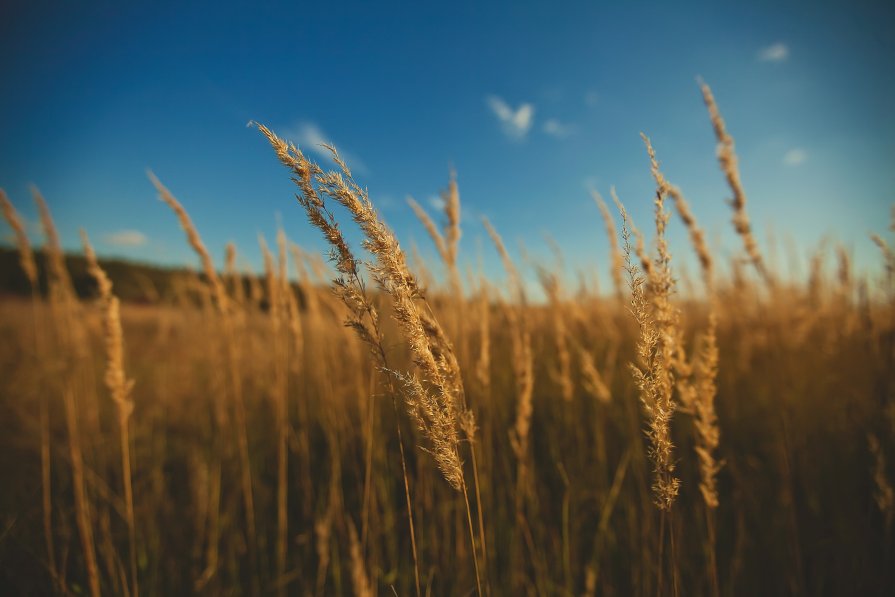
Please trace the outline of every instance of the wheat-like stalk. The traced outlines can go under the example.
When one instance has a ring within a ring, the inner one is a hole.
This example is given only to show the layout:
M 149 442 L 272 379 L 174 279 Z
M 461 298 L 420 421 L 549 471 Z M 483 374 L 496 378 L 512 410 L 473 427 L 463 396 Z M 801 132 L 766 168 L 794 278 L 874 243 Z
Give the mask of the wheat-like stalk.
M 591 194 L 598 208 L 605 227 L 606 234 L 608 238 L 610 251 L 611 274 L 616 295 L 620 301 L 623 294 L 623 281 L 624 267 L 623 256 L 618 243 L 618 237 L 615 222 L 607 205 L 600 194 L 596 189 L 591 189 Z M 612 195 L 615 196 L 614 186 L 611 190 Z
M 851 291 L 853 280 L 853 267 L 850 255 L 848 251 L 843 245 L 839 244 L 836 249 L 837 253 L 838 266 L 837 271 L 837 278 L 839 289 L 839 293 L 844 300 L 848 300 Z
M 431 218 L 424 208 L 412 197 L 407 197 L 407 203 L 411 208 L 414 213 L 423 225 L 435 244 L 438 251 L 443 260 L 447 261 L 448 250 L 444 239 L 436 224 Z
M 200 258 L 204 274 L 211 287 L 217 308 L 222 312 L 228 312 L 229 302 L 225 288 L 216 270 L 212 259 L 190 217 L 182 205 L 150 170 L 147 175 L 157 190 L 162 201 L 166 203 L 175 213 L 187 237 L 189 244 Z
M 459 436 L 457 432 L 461 419 L 462 384 L 453 351 L 436 320 L 416 303 L 423 298 L 415 278 L 408 269 L 405 255 L 393 234 L 382 222 L 364 190 L 354 183 L 350 172 L 333 147 L 328 148 L 343 171 L 325 173 L 305 159 L 300 150 L 282 141 L 262 125 L 257 125 L 275 148 L 282 162 L 297 174 L 296 182 L 303 192 L 299 199 L 308 212 L 313 224 L 322 230 L 336 250 L 337 269 L 344 272 L 357 271 L 356 263 L 333 218 L 324 209 L 323 201 L 314 186 L 315 181 L 325 195 L 347 208 L 365 235 L 364 247 L 375 257 L 375 261 L 366 265 L 377 284 L 393 298 L 396 319 L 409 345 L 413 359 L 423 376 L 422 380 L 413 375 L 398 374 L 411 415 L 432 444 L 432 453 L 442 474 L 455 489 L 460 490 L 463 485 L 462 465 L 459 456 Z M 355 289 L 343 288 L 351 303 L 361 301 Z M 363 323 L 352 322 L 363 338 L 372 335 Z
M 349 519 L 348 526 L 350 545 L 349 551 L 351 568 L 350 572 L 355 595 L 358 597 L 374 597 L 374 591 L 365 565 L 362 547 L 354 525 Z
M 450 282 L 451 292 L 455 299 L 460 299 L 462 292 L 462 287 L 457 262 L 461 235 L 460 222 L 460 203 L 458 186 L 456 180 L 456 173 L 452 170 L 448 188 L 442 192 L 441 196 L 445 218 L 444 231 L 440 231 L 425 209 L 412 198 L 408 198 L 407 202 L 434 242 L 441 258 L 447 268 Z
M 657 166 L 653 172 L 659 186 L 665 189 L 668 195 L 673 199 L 676 210 L 681 220 L 687 228 L 691 243 L 699 261 L 704 284 L 709 294 L 713 293 L 714 259 L 705 237 L 704 231 L 698 224 L 694 215 L 680 188 L 668 182 Z
M 160 199 L 174 211 L 187 237 L 188 242 L 201 261 L 203 270 L 222 324 L 225 340 L 224 355 L 235 414 L 237 445 L 241 471 L 240 479 L 245 509 L 247 538 L 253 568 L 257 569 L 258 563 L 256 549 L 258 536 L 255 518 L 254 493 L 250 461 L 246 415 L 243 393 L 243 382 L 240 364 L 241 360 L 232 306 L 223 283 L 216 270 L 213 261 L 189 215 L 183 206 L 152 172 L 146 172 L 158 192 Z M 218 421 L 221 426 L 226 419 L 223 405 L 218 405 Z
M 558 276 L 550 271 L 543 267 L 537 267 L 538 276 L 547 297 L 552 321 L 552 328 L 554 344 L 557 360 L 557 367 L 551 373 L 560 390 L 560 395 L 566 403 L 570 403 L 574 396 L 574 385 L 572 381 L 572 356 L 569 348 L 570 336 L 565 319 L 565 310 L 562 303 L 561 286 Z
M 629 272 L 629 265 L 628 260 L 632 249 L 640 263 L 640 267 L 645 276 L 646 290 L 650 290 L 651 286 L 660 282 L 656 279 L 657 271 L 652 257 L 649 256 L 646 250 L 643 236 L 639 230 L 634 226 L 633 222 L 629 220 L 628 224 L 629 228 L 628 231 L 629 235 L 634 237 L 634 243 L 633 247 L 629 246 L 624 248 L 624 267 L 622 271 Z M 614 187 L 609 190 L 614 203 L 617 207 L 623 205 Z
M 868 434 L 868 443 L 871 454 L 874 458 L 873 467 L 873 477 L 876 488 L 875 487 L 874 498 L 880 511 L 884 515 L 886 526 L 890 527 L 895 516 L 895 491 L 889 481 L 886 471 L 886 460 L 879 441 L 877 437 L 873 434 Z
M 382 367 L 400 383 L 410 415 L 431 444 L 430 450 L 441 473 L 452 487 L 464 494 L 478 588 L 481 595 L 481 582 L 467 489 L 459 452 L 460 428 L 471 442 L 476 430 L 473 414 L 466 406 L 461 374 L 452 345 L 423 297 L 419 284 L 407 266 L 406 257 L 393 233 L 381 220 L 366 192 L 354 181 L 351 172 L 334 147 L 325 146 L 341 171 L 324 172 L 306 159 L 298 148 L 281 140 L 262 124 L 257 126 L 273 146 L 281 161 L 296 175 L 293 179 L 302 191 L 298 197 L 313 224 L 322 230 L 334 248 L 338 271 L 351 274 L 352 283 L 343 283 L 340 292 L 352 302 L 360 305 L 356 310 L 372 313 L 365 305 L 357 263 L 344 240 L 332 215 L 325 206 L 324 196 L 344 206 L 364 234 L 363 246 L 375 259 L 364 264 L 379 287 L 390 296 L 393 302 L 394 316 L 409 346 L 412 360 L 423 377 L 388 369 L 381 340 L 359 319 L 352 325 L 371 346 L 378 345 Z
M 276 575 L 282 579 L 286 572 L 288 525 L 287 497 L 288 493 L 287 477 L 288 467 L 288 452 L 287 448 L 288 434 L 287 406 L 288 388 L 288 354 L 283 342 L 281 331 L 286 305 L 285 292 L 289 291 L 285 268 L 285 257 L 286 245 L 285 236 L 281 230 L 278 234 L 279 260 L 279 268 L 275 268 L 273 256 L 263 236 L 259 234 L 259 244 L 262 251 L 268 298 L 268 311 L 274 355 L 273 397 L 277 439 L 277 468 L 276 501 L 277 522 L 276 543 Z M 286 584 L 280 584 L 277 591 L 281 595 L 286 595 Z
M 451 346 L 438 323 L 428 310 L 420 307 L 416 301 L 422 299 L 418 285 L 406 265 L 406 259 L 394 236 L 379 219 L 365 192 L 351 182 L 346 182 L 340 173 L 332 172 L 321 176 L 319 180 L 330 196 L 350 210 L 355 221 L 366 234 L 365 246 L 377 260 L 367 266 L 381 288 L 391 295 L 394 305 L 395 317 L 408 341 L 414 361 L 432 390 L 427 392 L 420 380 L 414 377 L 402 377 L 411 411 L 421 429 L 433 443 L 436 462 L 445 477 L 454 488 L 460 490 L 464 484 L 459 452 L 458 426 L 470 416 L 462 404 L 463 392 L 458 365 Z M 343 172 L 349 176 L 349 171 L 343 165 Z
M 51 299 L 55 298 L 55 304 L 62 306 L 73 306 L 76 299 L 73 284 L 65 263 L 65 257 L 54 221 L 45 200 L 36 187 L 32 187 L 32 193 L 35 203 L 37 204 L 42 228 L 46 237 L 46 251 L 48 275 L 48 283 Z M 82 354 L 86 346 L 76 341 L 76 347 Z M 76 326 L 67 330 L 72 333 L 76 333 L 80 326 Z
M 671 369 L 672 351 L 669 328 L 670 315 L 667 303 L 671 287 L 671 280 L 668 265 L 667 249 L 661 249 L 651 284 L 652 304 L 647 297 L 644 279 L 632 259 L 631 236 L 636 233 L 632 228 L 627 212 L 621 202 L 616 202 L 623 221 L 622 234 L 626 269 L 631 293 L 631 310 L 639 329 L 637 347 L 638 365 L 631 365 L 635 383 L 640 393 L 641 403 L 648 418 L 646 434 L 650 443 L 649 454 L 655 473 L 653 488 L 654 503 L 661 511 L 670 511 L 678 493 L 680 482 L 674 475 L 673 443 L 671 439 L 670 424 L 675 407 L 672 398 L 673 381 Z M 664 211 L 663 197 L 657 193 L 656 204 L 657 229 L 660 247 L 664 246 L 664 225 L 667 215 Z
M 107 362 L 105 382 L 113 400 L 121 413 L 122 420 L 127 421 L 133 411 L 134 405 L 130 396 L 133 386 L 133 380 L 127 378 L 124 368 L 123 334 L 120 319 L 120 302 L 113 292 L 112 282 L 99 264 L 86 232 L 82 230 L 81 235 L 88 272 L 97 284 L 103 308 L 104 335 Z
M 517 404 L 515 424 L 511 436 L 511 444 L 518 460 L 524 463 L 528 451 L 529 437 L 533 407 L 532 403 L 534 384 L 534 367 L 530 333 L 522 313 L 526 303 L 525 291 L 519 274 L 509 254 L 501 237 L 486 217 L 481 219 L 501 258 L 505 270 L 509 278 L 509 282 L 514 298 L 514 304 L 505 309 L 512 340 L 513 368 L 516 381 L 516 400 Z
M 40 291 L 37 268 L 32 248 L 24 225 L 17 211 L 4 191 L 0 188 L 0 204 L 4 216 L 14 233 L 19 257 L 19 263 L 29 282 L 31 297 L 32 326 L 34 334 L 36 358 L 43 358 L 43 345 L 39 321 L 38 304 Z M 51 456 L 48 396 L 42 392 L 39 400 L 41 477 L 42 502 L 44 537 L 47 550 L 49 571 L 53 579 L 58 578 L 56 559 L 54 535 L 52 528 L 52 491 Z
M 120 302 L 113 292 L 112 282 L 99 264 L 86 232 L 81 230 L 82 242 L 87 263 L 87 271 L 96 282 L 99 290 L 103 311 L 104 340 L 106 353 L 106 370 L 104 380 L 118 412 L 119 431 L 126 512 L 126 518 L 129 534 L 129 555 L 131 579 L 131 592 L 134 597 L 138 596 L 136 532 L 130 447 L 130 421 L 134 408 L 134 403 L 131 397 L 134 381 L 126 376 L 124 365 L 124 339 L 120 317 Z
M 225 278 L 231 287 L 232 302 L 234 303 L 234 311 L 242 316 L 246 310 L 245 298 L 245 290 L 243 284 L 243 278 L 237 270 L 236 264 L 237 254 L 236 245 L 232 242 L 227 242 L 225 252 Z
M 733 224 L 737 234 L 741 237 L 746 254 L 763 279 L 770 282 L 770 276 L 752 230 L 749 218 L 746 209 L 746 196 L 741 181 L 733 137 L 727 131 L 725 122 L 720 113 L 710 87 L 702 81 L 700 85 L 703 96 L 718 143 L 717 154 L 720 165 L 733 195 L 730 204 L 734 212 Z
M 491 334 L 490 323 L 491 307 L 487 282 L 483 280 L 479 290 L 478 305 L 479 343 L 478 359 L 476 363 L 476 375 L 485 396 L 490 395 L 491 381 Z
M 76 521 L 82 546 L 91 594 L 95 597 L 100 596 L 101 584 L 91 514 L 91 506 L 86 486 L 86 472 L 78 414 L 81 408 L 87 407 L 78 399 L 83 397 L 85 387 L 82 379 L 77 378 L 85 371 L 72 371 L 69 366 L 62 393 L 66 424 L 69 438 L 69 453 L 71 464 Z M 60 348 L 65 352 L 76 356 L 79 361 L 85 357 L 88 345 L 83 328 L 76 315 L 76 298 L 69 273 L 65 266 L 64 255 L 56 228 L 47 204 L 37 189 L 32 187 L 32 193 L 39 210 L 42 227 L 45 234 L 51 309 L 53 313 L 54 325 Z
M 674 199 L 677 210 L 688 230 L 693 247 L 699 259 L 703 278 L 707 290 L 709 307 L 708 325 L 702 340 L 702 346 L 692 370 L 686 359 L 681 338 L 681 326 L 675 324 L 675 369 L 682 378 L 678 382 L 682 404 L 686 410 L 694 414 L 697 437 L 696 451 L 699 458 L 701 479 L 700 488 L 707 507 L 713 509 L 719 506 L 715 479 L 720 467 L 714 456 L 719 443 L 720 433 L 714 406 L 716 391 L 715 381 L 719 359 L 716 339 L 717 319 L 713 277 L 713 260 L 702 231 L 678 188 L 669 183 L 661 171 L 653 149 L 648 139 L 644 137 L 651 160 L 651 169 L 660 194 L 666 194 Z
M 886 271 L 888 277 L 891 281 L 895 276 L 895 254 L 888 244 L 883 238 L 876 234 L 871 234 L 870 237 L 880 250 L 884 258 Z
M 0 208 L 2 208 L 3 214 L 14 233 L 16 245 L 19 255 L 20 265 L 28 280 L 30 285 L 33 290 L 38 288 L 37 269 L 32 249 L 23 223 L 17 212 L 5 193 L 3 189 L 0 189 Z
M 701 482 L 700 489 L 707 508 L 716 509 L 719 504 L 716 477 L 722 465 L 716 460 L 715 455 L 720 439 L 720 433 L 714 403 L 717 390 L 715 382 L 719 359 L 716 334 L 717 326 L 717 316 L 714 307 L 711 307 L 707 328 L 702 338 L 702 344 L 699 355 L 694 364 L 695 410 L 695 426 L 697 434 L 697 444 L 695 449 L 699 458 Z
M 611 400 L 611 392 L 603 377 L 595 363 L 591 354 L 580 342 L 574 344 L 579 358 L 578 361 L 581 369 L 583 389 L 589 394 L 603 404 L 608 404 Z
M 291 368 L 296 374 L 300 371 L 304 356 L 305 346 L 305 338 L 299 306 L 293 287 L 289 280 L 286 272 L 288 259 L 289 247 L 288 240 L 284 231 L 280 229 L 277 236 L 281 265 L 280 277 L 281 291 L 284 300 L 288 327 L 292 341 L 292 353 L 290 359 Z
M 510 445 L 516 458 L 515 511 L 518 526 L 525 526 L 525 500 L 533 494 L 531 469 L 530 436 L 533 407 L 534 375 L 534 358 L 530 331 L 526 318 L 527 298 L 521 278 L 499 234 L 486 217 L 482 217 L 482 222 L 500 257 L 509 279 L 512 304 L 501 304 L 511 339 L 512 370 L 515 378 L 516 402 L 516 415 L 513 427 L 509 433 Z M 511 554 L 511 560 L 515 575 L 514 586 L 521 585 L 521 563 L 518 549 Z
M 301 191 L 296 197 L 306 213 L 311 224 L 320 230 L 332 248 L 330 256 L 340 277 L 334 281 L 334 293 L 350 311 L 346 323 L 369 348 L 380 369 L 386 373 L 396 413 L 395 397 L 398 393 L 391 379 L 399 382 L 409 413 L 431 443 L 430 451 L 446 480 L 457 490 L 464 486 L 459 451 L 457 397 L 449 394 L 428 338 L 441 332 L 436 323 L 424 329 L 422 321 L 429 321 L 413 301 L 420 296 L 415 280 L 405 266 L 405 257 L 390 232 L 381 224 L 366 194 L 354 184 L 347 167 L 333 150 L 333 154 L 349 181 L 345 182 L 339 173 L 326 174 L 315 164 L 309 161 L 297 147 L 284 141 L 262 124 L 257 127 L 271 144 L 280 160 L 293 174 L 292 179 Z M 329 197 L 351 209 L 354 218 L 368 236 L 364 246 L 378 257 L 378 265 L 367 264 L 375 279 L 394 298 L 396 318 L 407 336 L 415 361 L 436 391 L 428 391 L 416 376 L 397 372 L 389 367 L 377 310 L 368 296 L 359 266 L 335 219 L 325 203 L 324 197 Z M 400 424 L 396 421 L 413 555 L 416 589 L 420 593 L 418 561 L 410 492 Z M 450 368 L 445 357 L 440 362 L 446 368 Z M 459 380 L 459 367 L 455 379 Z
M 300 246 L 294 243 L 290 243 L 289 248 L 293 263 L 295 275 L 297 276 L 299 289 L 302 296 L 308 321 L 313 321 L 318 314 L 320 309 L 318 297 L 314 289 L 311 278 L 305 263 L 307 255 Z

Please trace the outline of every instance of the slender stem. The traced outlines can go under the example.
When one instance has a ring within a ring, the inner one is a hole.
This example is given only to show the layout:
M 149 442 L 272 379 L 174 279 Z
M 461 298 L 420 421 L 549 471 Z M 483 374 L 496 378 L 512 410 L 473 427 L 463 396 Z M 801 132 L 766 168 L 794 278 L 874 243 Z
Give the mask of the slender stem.
M 138 597 L 137 559 L 136 536 L 132 480 L 129 429 L 129 415 L 124 404 L 119 404 L 119 418 L 123 481 L 129 538 L 131 582 L 132 586 L 131 593 L 134 597 Z
M 474 442 L 470 441 L 470 448 L 475 486 L 475 493 L 480 542 L 482 550 L 483 565 L 485 574 L 485 583 L 488 587 L 488 569 L 489 563 L 486 544 L 486 539 L 484 527 L 482 502 L 480 492 L 480 483 L 475 446 Z
M 71 460 L 73 480 L 73 488 L 76 510 L 76 518 L 83 549 L 91 595 L 97 597 L 101 594 L 99 572 L 95 551 L 93 531 L 90 519 L 88 496 L 86 492 L 83 457 L 78 428 L 76 399 L 70 385 L 63 390 L 65 415 L 69 434 L 69 445 Z
M 375 367 L 370 378 L 370 385 L 368 393 L 369 397 L 369 402 L 367 406 L 365 471 L 362 503 L 361 540 L 361 545 L 365 554 L 369 527 L 369 511 L 372 483 L 373 449 L 374 436 L 373 431 L 375 407 L 374 393 L 375 383 Z
M 281 334 L 280 319 L 284 306 L 285 299 L 280 291 L 289 291 L 288 288 L 273 290 L 277 287 L 271 283 L 270 290 L 271 297 L 270 320 L 274 356 L 275 398 L 275 415 L 277 431 L 277 474 L 276 505 L 277 519 L 275 557 L 277 592 L 278 597 L 285 597 L 287 593 L 286 570 L 288 555 L 288 442 L 289 426 L 288 421 L 289 367 L 288 363 L 290 356 Z
M 194 589 L 198 592 L 202 591 L 217 573 L 219 563 L 220 523 L 221 481 L 221 453 L 216 449 L 212 460 L 209 478 L 209 489 L 208 536 L 206 554 L 206 568 L 194 585 Z
M 522 460 L 518 460 L 517 465 L 516 484 L 514 493 L 515 513 L 515 529 L 522 534 L 528 545 L 532 558 L 534 554 L 533 549 L 533 542 L 529 537 L 525 529 L 526 523 L 523 510 L 523 489 L 525 485 L 524 477 L 526 472 L 526 468 Z M 523 561 L 522 544 L 518 541 L 513 540 L 511 567 L 513 574 L 513 588 L 517 591 L 521 591 L 526 568 Z
M 377 318 L 373 316 L 372 306 L 366 303 L 366 310 L 374 330 L 378 358 L 386 372 L 385 378 L 392 401 L 395 418 L 395 424 L 398 437 L 407 512 L 414 566 L 414 577 L 417 597 L 421 597 L 420 579 L 418 555 L 410 489 L 406 466 L 406 461 L 403 437 L 400 425 L 399 412 L 397 404 L 397 392 L 392 377 L 389 373 L 388 360 L 382 341 L 382 337 Z M 363 282 L 355 272 L 355 280 L 363 291 Z
M 46 395 L 42 393 L 39 403 L 39 412 L 41 431 L 41 461 L 43 519 L 44 531 L 50 570 L 54 580 L 57 576 L 56 562 L 52 526 L 52 502 L 50 434 L 49 425 L 48 400 Z
M 469 534 L 473 557 L 476 579 L 478 595 L 483 596 L 478 559 L 474 536 L 475 534 L 473 527 L 467 484 L 464 479 L 462 486 L 466 510 Z
M 288 489 L 287 485 L 288 475 L 288 453 L 287 449 L 288 431 L 285 396 L 280 396 L 280 403 L 277 407 L 278 415 L 277 470 L 277 535 L 276 564 L 279 586 L 277 595 L 284 596 L 288 593 L 284 579 L 286 571 L 288 535 Z
M 48 397 L 45 392 L 41 392 L 39 400 L 39 411 L 41 442 L 41 448 L 40 453 L 41 461 L 42 499 L 44 533 L 48 557 L 48 562 L 51 575 L 54 580 L 58 578 L 52 527 L 52 491 L 50 434 Z M 32 284 L 31 310 L 34 337 L 35 359 L 44 359 L 43 344 L 39 327 L 38 300 L 38 288 Z
M 659 542 L 658 553 L 658 559 L 657 582 L 656 591 L 657 597 L 661 597 L 663 594 L 663 580 L 664 558 L 664 542 L 665 522 L 666 514 L 664 510 L 660 510 Z
M 414 560 L 414 571 L 415 585 L 417 597 L 421 596 L 419 571 L 418 556 L 411 502 L 411 497 L 407 473 L 402 431 L 396 416 L 396 426 L 399 443 L 402 471 L 408 515 L 413 558 Z M 394 394 L 392 394 L 395 410 L 397 416 L 397 407 L 395 403 Z
M 709 570 L 712 594 L 715 597 L 719 597 L 720 593 L 717 565 L 716 552 L 716 538 L 714 510 L 706 506 L 705 510 L 707 529 L 707 550 L 709 561 Z
M 679 577 L 677 564 L 677 560 L 675 536 L 675 529 L 673 511 L 669 511 L 669 533 L 670 537 L 669 564 L 671 569 L 672 585 L 672 589 L 674 597 L 678 597 L 679 593 Z
M 247 418 L 242 390 L 242 381 L 236 345 L 236 341 L 232 321 L 229 315 L 226 311 L 223 315 L 223 322 L 227 339 L 226 354 L 230 376 L 231 386 L 233 393 L 237 441 L 241 472 L 241 481 L 246 518 L 247 543 L 252 572 L 253 595 L 259 593 L 258 580 L 257 530 L 255 517 L 252 476 L 247 433 Z

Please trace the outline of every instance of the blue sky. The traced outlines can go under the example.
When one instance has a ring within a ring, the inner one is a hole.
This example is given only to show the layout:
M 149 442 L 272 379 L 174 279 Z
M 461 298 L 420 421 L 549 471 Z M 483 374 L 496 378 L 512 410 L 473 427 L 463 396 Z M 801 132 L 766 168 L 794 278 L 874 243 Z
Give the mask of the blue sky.
M 500 279 L 500 265 L 478 219 L 486 214 L 518 256 L 520 240 L 534 258 L 549 259 L 545 234 L 558 240 L 570 271 L 593 263 L 605 271 L 608 247 L 588 185 L 606 195 L 613 184 L 640 227 L 649 230 L 653 186 L 639 132 L 650 134 L 667 177 L 682 188 L 713 243 L 728 256 L 739 249 L 724 199 L 729 195 L 715 160 L 715 142 L 695 80 L 700 75 L 710 84 L 736 141 L 752 219 L 761 237 L 773 228 L 784 264 L 787 235 L 805 253 L 826 235 L 845 244 L 865 268 L 880 263 L 867 232 L 886 232 L 895 183 L 895 51 L 893 10 L 884 3 L 754 3 L 738 7 L 717 3 L 406 3 L 262 3 L 252 6 L 220 3 L 36 3 L 5 4 L 0 19 L 0 132 L 0 184 L 29 221 L 37 220 L 28 187 L 34 182 L 49 201 L 66 247 L 78 248 L 78 227 L 87 229 L 100 253 L 165 264 L 196 264 L 173 215 L 159 200 L 144 171 L 152 169 L 188 209 L 207 245 L 221 257 L 226 241 L 235 241 L 246 263 L 259 269 L 258 232 L 273 238 L 278 213 L 291 238 L 309 250 L 325 250 L 319 234 L 306 224 L 285 171 L 249 120 L 265 123 L 313 155 L 319 139 L 336 143 L 406 248 L 415 241 L 426 258 L 437 255 L 404 200 L 411 195 L 431 210 L 452 165 L 457 171 L 464 211 L 462 261 L 475 266 L 480 245 L 487 274 Z M 676 222 L 670 231 L 674 258 L 692 263 L 684 232 Z

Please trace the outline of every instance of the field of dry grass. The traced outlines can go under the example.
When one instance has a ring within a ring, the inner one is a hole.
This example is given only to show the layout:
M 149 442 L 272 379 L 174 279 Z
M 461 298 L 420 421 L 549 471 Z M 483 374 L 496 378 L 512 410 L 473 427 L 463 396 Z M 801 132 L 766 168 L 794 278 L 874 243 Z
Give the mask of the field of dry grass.
M 328 267 L 281 236 L 265 252 L 265 276 L 236 272 L 234 246 L 219 271 L 180 201 L 153 176 L 153 181 L 202 261 L 202 273 L 180 279 L 175 291 L 150 304 L 123 304 L 83 237 L 95 297 L 78 299 L 47 210 L 41 209 L 47 241 L 38 270 L 25 235 L 18 236 L 22 270 L 34 289 L 32 299 L 0 300 L 0 416 L 6 425 L 0 443 L 0 582 L 5 594 L 232 595 L 883 595 L 891 585 L 895 406 L 895 260 L 884 236 L 876 236 L 881 266 L 860 278 L 844 250 L 832 272 L 819 251 L 805 283 L 787 280 L 761 251 L 751 228 L 731 138 L 707 87 L 703 88 L 719 146 L 719 162 L 731 188 L 733 229 L 743 254 L 726 264 L 710 248 L 681 190 L 668 181 L 647 137 L 644 164 L 656 181 L 653 222 L 631 222 L 621 200 L 596 198 L 611 249 L 612 287 L 602 291 L 560 277 L 549 267 L 513 262 L 491 222 L 483 222 L 507 271 L 507 287 L 460 275 L 460 192 L 453 177 L 444 196 L 443 228 L 418 205 L 412 206 L 438 249 L 446 276 L 441 284 L 409 260 L 349 170 L 325 172 L 265 127 L 257 125 L 296 184 L 297 204 L 332 247 Z M 693 292 L 681 292 L 681 276 L 665 242 L 665 228 L 686 225 L 701 271 Z M 535 266 L 546 300 L 534 301 L 519 272 Z M 342 229 L 358 225 L 366 241 L 362 252 L 344 242 Z M 4 194 L 4 213 L 15 231 L 18 216 Z

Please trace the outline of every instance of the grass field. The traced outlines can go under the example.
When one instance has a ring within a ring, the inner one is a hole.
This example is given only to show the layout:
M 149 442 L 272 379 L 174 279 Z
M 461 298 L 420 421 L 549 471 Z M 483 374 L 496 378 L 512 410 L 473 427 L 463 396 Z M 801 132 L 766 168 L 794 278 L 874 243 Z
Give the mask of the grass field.
M 733 235 L 743 252 L 728 262 L 709 247 L 681 192 L 666 180 L 647 138 L 644 165 L 657 181 L 653 222 L 631 222 L 621 202 L 599 200 L 611 253 L 612 287 L 601 290 L 558 277 L 552 267 L 511 262 L 497 230 L 485 223 L 508 272 L 506 288 L 459 271 L 460 199 L 454 179 L 444 194 L 443 228 L 413 205 L 442 256 L 445 280 L 438 282 L 410 261 L 348 170 L 328 173 L 259 125 L 297 185 L 298 204 L 284 196 L 284 209 L 303 210 L 334 249 L 327 267 L 280 236 L 265 256 L 266 274 L 257 278 L 235 271 L 235 247 L 219 271 L 174 194 L 154 180 L 203 262 L 202 273 L 180 276 L 150 302 L 120 304 L 102 266 L 86 252 L 93 297 L 78 298 L 47 211 L 42 221 L 48 237 L 37 268 L 25 235 L 18 238 L 23 274 L 35 288 L 32 298 L 8 297 L 0 302 L 0 417 L 5 423 L 0 445 L 0 581 L 4 594 L 415 595 L 885 595 L 892 585 L 893 460 L 895 451 L 895 258 L 882 236 L 879 266 L 866 277 L 857 276 L 845 250 L 838 251 L 834 270 L 819 249 L 805 282 L 787 279 L 754 239 L 730 137 L 706 87 L 706 97 L 732 199 Z M 665 242 L 665 227 L 680 224 L 687 226 L 701 269 L 688 293 Z M 535 266 L 545 300 L 533 300 L 518 270 Z M 358 225 L 366 238 L 365 251 L 347 246 L 340 231 Z M 16 214 L 4 195 L 6 217 L 16 230 Z

